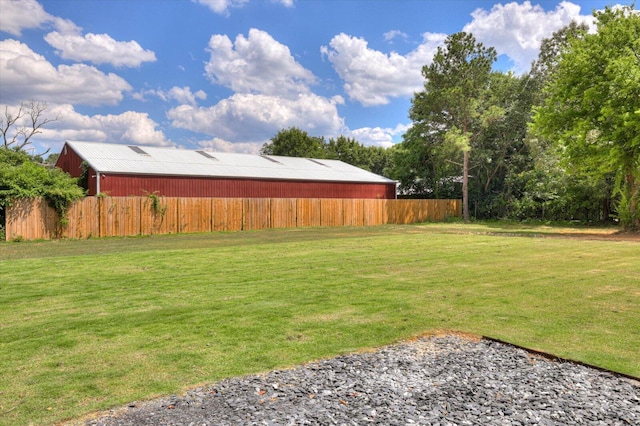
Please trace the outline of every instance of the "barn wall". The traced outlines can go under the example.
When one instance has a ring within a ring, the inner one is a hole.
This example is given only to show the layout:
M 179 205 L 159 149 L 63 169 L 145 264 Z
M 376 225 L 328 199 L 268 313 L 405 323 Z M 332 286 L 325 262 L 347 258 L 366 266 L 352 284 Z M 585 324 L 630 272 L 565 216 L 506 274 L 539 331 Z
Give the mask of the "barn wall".
M 55 166 L 63 170 L 71 175 L 71 176 L 76 178 L 80 176 L 82 172 L 81 164 L 83 160 L 72 149 L 65 145 L 62 150 L 56 162 Z
M 150 176 L 140 175 L 113 175 L 107 174 L 101 176 L 100 191 L 111 196 L 141 196 L 146 194 L 155 193 L 160 196 L 175 197 L 220 197 L 243 198 L 325 198 L 388 199 L 395 199 L 395 183 L 383 184 L 352 183 L 336 182 L 317 182 L 211 178 L 203 177 Z
M 81 176 L 82 172 L 82 158 L 73 150 L 65 145 L 56 162 L 55 166 L 70 174 L 72 177 L 77 178 Z M 103 190 L 98 191 L 97 184 L 97 173 L 93 168 L 89 167 L 88 172 L 89 177 L 88 182 L 88 195 L 95 195 Z

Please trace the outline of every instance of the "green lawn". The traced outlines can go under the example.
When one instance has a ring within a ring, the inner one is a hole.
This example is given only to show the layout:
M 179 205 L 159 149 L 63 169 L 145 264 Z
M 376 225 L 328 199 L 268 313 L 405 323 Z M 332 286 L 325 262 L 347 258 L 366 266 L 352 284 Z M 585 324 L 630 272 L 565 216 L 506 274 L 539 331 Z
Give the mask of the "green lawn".
M 429 331 L 447 329 L 484 335 L 640 377 L 640 241 L 606 241 L 588 237 L 605 234 L 611 230 L 558 228 L 491 224 L 429 224 L 362 228 L 325 228 L 160 236 L 141 238 L 39 242 L 0 243 L 0 425 L 48 424 L 159 395 L 180 392 L 186 387 L 228 377 L 279 368 L 356 350 L 384 345 Z M 580 233 L 580 238 L 556 238 Z

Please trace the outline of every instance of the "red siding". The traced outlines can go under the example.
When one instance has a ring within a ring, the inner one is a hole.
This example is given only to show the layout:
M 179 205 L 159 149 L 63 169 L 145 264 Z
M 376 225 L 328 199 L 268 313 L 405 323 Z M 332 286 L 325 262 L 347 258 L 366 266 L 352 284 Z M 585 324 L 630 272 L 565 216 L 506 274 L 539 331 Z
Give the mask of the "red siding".
M 75 151 L 65 145 L 56 162 L 55 166 L 63 170 L 68 173 L 73 177 L 78 178 L 82 173 L 82 169 L 81 165 L 83 161 L 82 158 L 77 155 Z M 97 191 L 96 171 L 89 167 L 88 172 L 89 177 L 88 182 L 88 195 L 96 195 Z
M 395 184 L 378 184 L 331 182 L 234 179 L 194 177 L 158 176 L 134 175 L 113 175 L 107 174 L 101 176 L 100 191 L 113 196 L 138 196 L 156 192 L 160 196 L 181 197 L 235 197 L 258 198 L 350 198 L 391 199 L 395 198 Z
M 81 166 L 82 160 L 74 151 L 65 145 L 62 150 L 56 162 L 55 166 L 60 168 L 74 177 L 79 177 L 82 172 Z
M 117 175 L 107 174 L 100 174 L 100 192 L 113 196 L 140 196 L 149 193 L 156 193 L 161 196 L 180 197 L 216 197 L 249 198 L 349 198 L 372 199 L 396 199 L 396 190 L 395 183 L 383 184 L 309 181 L 295 181 L 217 178 L 144 175 Z M 75 177 L 80 176 L 82 159 L 70 148 L 65 145 L 55 165 Z M 88 195 L 97 195 L 96 172 L 89 168 L 89 185 Z

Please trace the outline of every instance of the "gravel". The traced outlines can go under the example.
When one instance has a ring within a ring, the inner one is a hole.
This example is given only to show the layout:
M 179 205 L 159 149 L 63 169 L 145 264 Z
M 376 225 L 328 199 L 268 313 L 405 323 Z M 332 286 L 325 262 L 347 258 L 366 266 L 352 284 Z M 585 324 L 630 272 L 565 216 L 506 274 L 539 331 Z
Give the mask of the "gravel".
M 374 352 L 356 353 L 293 368 L 259 375 L 234 378 L 188 391 L 185 395 L 138 403 L 86 421 L 86 425 L 100 426 L 153 425 L 427 425 L 640 425 L 640 382 L 571 362 L 554 361 L 505 344 L 485 339 L 479 341 L 449 335 L 442 337 L 425 337 L 414 341 L 382 348 Z

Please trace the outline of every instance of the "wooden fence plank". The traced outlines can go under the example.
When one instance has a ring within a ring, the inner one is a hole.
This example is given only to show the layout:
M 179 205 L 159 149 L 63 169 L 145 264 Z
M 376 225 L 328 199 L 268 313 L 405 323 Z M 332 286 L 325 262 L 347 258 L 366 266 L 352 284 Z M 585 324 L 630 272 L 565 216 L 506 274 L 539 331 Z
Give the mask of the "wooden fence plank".
M 178 211 L 179 221 L 178 232 L 210 232 L 212 229 L 212 203 L 210 198 L 188 198 L 178 198 Z
M 198 222 L 198 232 L 212 232 L 212 200 L 209 198 L 196 198 L 197 201 L 194 206 L 196 210 Z
M 441 201 L 442 200 L 434 200 L 434 204 L 433 217 L 435 221 L 438 221 L 443 220 L 444 216 L 444 211 L 443 207 L 447 208 L 445 207 Z
M 270 203 L 270 199 L 262 198 L 245 199 L 243 201 L 243 230 L 253 230 L 269 228 L 271 221 L 270 216 L 271 212 Z
M 415 222 L 419 223 L 428 221 L 429 219 L 429 209 L 431 205 L 431 203 L 420 202 L 416 204 L 415 209 Z
M 121 207 L 121 213 L 122 211 L 126 219 L 122 222 L 126 223 L 124 233 L 129 236 L 141 235 L 141 230 L 140 226 L 141 222 L 141 205 L 142 197 L 127 197 L 121 201 L 124 205 L 124 211 Z
M 100 200 L 100 236 L 103 237 L 118 236 L 117 230 L 118 226 L 118 218 L 117 205 L 112 197 L 102 197 Z
M 242 230 L 243 218 L 243 200 L 239 198 L 215 198 L 213 201 L 213 231 L 238 231 Z
M 25 239 L 23 240 L 46 239 L 51 238 L 51 231 L 47 229 L 47 214 L 46 210 L 48 207 L 43 199 L 19 199 L 13 201 L 11 205 L 6 208 L 6 219 L 5 228 L 6 240 Z
M 321 211 L 321 226 L 344 226 L 344 216 L 343 199 L 320 199 Z
M 140 234 L 145 235 L 177 233 L 177 200 L 172 198 L 162 197 L 155 198 L 149 197 L 145 197 L 141 199 L 140 208 Z
M 188 198 L 179 198 L 178 201 L 178 233 L 190 232 L 192 228 L 191 219 L 189 215 L 190 211 L 189 207 L 191 203 Z
M 297 213 L 296 204 L 296 199 L 282 199 L 284 198 L 276 199 L 270 199 L 270 206 L 271 228 L 287 228 L 296 227 L 296 211 Z
M 165 204 L 163 204 L 163 208 L 166 206 L 164 217 L 160 224 L 159 223 L 158 232 L 160 234 L 165 234 L 178 233 L 179 227 L 178 211 L 179 199 L 181 198 L 175 197 L 163 197 L 162 199 Z
M 344 226 L 364 226 L 364 200 L 360 199 L 343 199 L 343 222 Z
M 5 212 L 6 216 L 5 231 L 6 239 L 9 241 L 19 238 L 24 238 L 21 228 L 28 219 L 32 213 L 28 208 L 33 204 L 34 200 L 24 199 L 14 200 L 10 206 L 7 206 Z
M 369 226 L 382 225 L 387 223 L 385 212 L 385 208 L 386 200 L 365 199 L 363 202 L 363 226 Z
M 95 197 L 86 197 L 74 203 L 69 207 L 68 214 L 68 224 L 63 230 L 62 236 L 66 238 L 80 239 L 100 236 L 99 218 L 98 209 L 98 199 Z
M 450 208 L 450 213 L 451 217 L 462 217 L 462 201 L 457 199 L 452 199 L 454 200 L 448 200 Z
M 321 210 L 320 199 L 301 199 L 297 199 L 296 205 L 297 227 L 316 227 L 321 226 Z

